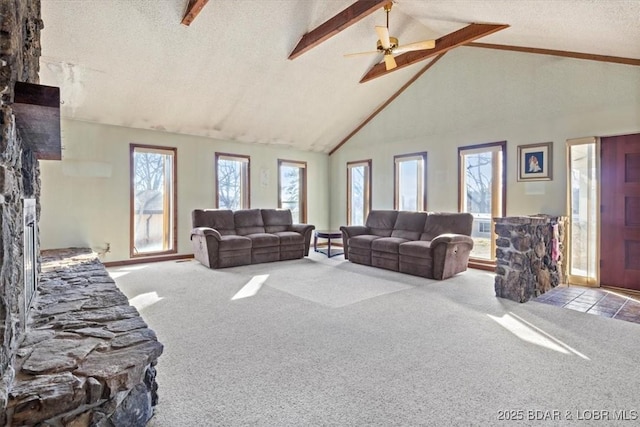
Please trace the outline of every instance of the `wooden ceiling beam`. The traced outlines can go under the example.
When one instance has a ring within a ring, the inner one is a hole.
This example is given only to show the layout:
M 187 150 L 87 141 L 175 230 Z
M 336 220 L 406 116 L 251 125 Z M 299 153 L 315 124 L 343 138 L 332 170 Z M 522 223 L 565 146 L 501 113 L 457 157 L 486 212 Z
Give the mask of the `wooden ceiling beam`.
M 311 31 L 303 35 L 301 39 L 289 56 L 288 59 L 292 60 L 347 28 L 369 15 L 389 2 L 389 0 L 359 0 Z
M 360 84 L 365 82 L 411 65 L 415 63 L 446 52 L 454 48 L 465 45 L 477 39 L 491 34 L 509 27 L 509 25 L 497 24 L 475 24 L 475 23 L 454 32 L 444 36 L 436 40 L 436 45 L 434 49 L 414 51 L 402 54 L 395 57 L 397 67 L 387 72 L 384 62 L 379 63 L 370 69 L 361 80 Z
M 394 100 L 412 84 L 423 74 L 440 60 L 444 56 L 446 52 L 440 54 L 431 61 L 424 67 L 406 83 L 379 107 L 357 127 L 351 132 L 338 144 L 329 152 L 330 157 L 334 153 L 357 133 L 364 127 L 375 117 L 381 112 Z
M 583 53 L 577 52 L 556 50 L 536 48 L 516 46 L 481 43 L 474 42 L 468 44 L 466 46 L 501 50 L 537 54 L 565 57 L 579 59 L 596 61 L 613 63 L 637 66 L 640 66 L 640 59 L 611 56 Z
M 187 7 L 187 9 L 181 22 L 184 25 L 189 26 L 201 11 L 208 2 L 210 0 L 189 0 Z

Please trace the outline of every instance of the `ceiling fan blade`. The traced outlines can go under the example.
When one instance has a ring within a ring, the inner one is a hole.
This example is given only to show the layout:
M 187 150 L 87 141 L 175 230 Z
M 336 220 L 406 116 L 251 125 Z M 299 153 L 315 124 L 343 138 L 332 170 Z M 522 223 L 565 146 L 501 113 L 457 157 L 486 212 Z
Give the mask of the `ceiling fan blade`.
M 393 55 L 389 54 L 385 54 L 387 55 L 384 55 L 384 60 L 386 67 L 386 69 L 387 71 L 393 69 L 397 67 L 397 65 Z
M 367 55 L 375 54 L 379 54 L 381 52 L 377 50 L 376 51 L 372 51 L 353 53 L 346 54 L 342 55 L 345 57 L 351 57 Z
M 393 51 L 396 54 L 412 51 L 432 49 L 435 48 L 435 40 L 427 40 L 399 46 Z
M 381 44 L 384 49 L 389 49 L 390 47 L 390 40 L 388 28 L 380 26 L 376 26 L 375 29 L 378 36 Z

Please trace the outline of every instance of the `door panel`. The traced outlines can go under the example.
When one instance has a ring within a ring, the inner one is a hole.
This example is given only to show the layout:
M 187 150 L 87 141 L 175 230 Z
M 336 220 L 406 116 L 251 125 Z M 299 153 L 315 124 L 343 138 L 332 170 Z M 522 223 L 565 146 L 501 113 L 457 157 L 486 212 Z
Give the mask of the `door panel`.
M 601 254 L 600 284 L 605 285 L 640 290 L 640 134 L 602 138 L 602 177 Z

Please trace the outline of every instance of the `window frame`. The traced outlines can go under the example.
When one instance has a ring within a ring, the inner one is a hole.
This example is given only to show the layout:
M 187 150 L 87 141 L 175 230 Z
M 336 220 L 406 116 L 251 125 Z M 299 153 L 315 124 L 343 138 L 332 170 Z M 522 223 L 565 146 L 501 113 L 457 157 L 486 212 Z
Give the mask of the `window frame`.
M 130 143 L 129 153 L 130 163 L 129 175 L 130 193 L 130 204 L 129 211 L 130 215 L 129 250 L 129 254 L 130 258 L 134 258 L 149 257 L 161 255 L 176 254 L 178 251 L 177 226 L 178 228 L 178 211 L 177 202 L 178 198 L 177 185 L 177 164 L 178 160 L 176 147 L 172 147 L 144 144 Z M 163 232 L 169 232 L 171 235 L 168 240 L 171 245 L 171 249 L 157 251 L 140 253 L 135 248 L 135 173 L 134 169 L 135 165 L 135 154 L 138 149 L 143 151 L 150 152 L 157 151 L 166 154 L 170 154 L 172 157 L 170 186 L 172 187 L 170 191 L 171 201 L 170 213 L 171 217 L 169 227 Z
M 422 193 L 421 197 L 417 194 L 421 204 L 416 211 L 427 211 L 427 186 L 428 182 L 427 177 L 427 166 L 428 152 L 424 151 L 425 152 L 420 152 L 398 155 L 394 155 L 394 184 L 393 201 L 395 210 L 400 210 L 399 195 L 400 197 L 399 185 L 399 173 L 400 169 L 398 165 L 399 162 L 415 160 L 421 160 L 420 168 L 422 175 L 422 181 L 417 180 L 418 193 Z
M 567 284 L 593 287 L 600 287 L 601 227 L 602 213 L 600 209 L 602 197 L 601 190 L 601 177 L 602 173 L 601 160 L 601 139 L 597 137 L 587 137 L 583 138 L 571 139 L 566 140 L 567 209 L 567 228 L 565 232 L 567 239 L 567 261 L 563 262 L 566 266 Z M 588 254 L 586 262 L 592 265 L 582 274 L 575 269 L 575 242 L 574 238 L 575 216 L 573 209 L 574 195 L 572 186 L 573 182 L 572 176 L 573 170 L 572 150 L 580 146 L 587 146 L 592 145 L 593 159 L 590 159 L 591 167 L 595 169 L 594 174 L 588 178 L 588 197 L 589 205 L 593 206 L 593 216 L 588 215 L 588 223 L 594 227 L 587 241 L 582 243 L 587 249 Z
M 295 167 L 299 168 L 301 192 L 299 203 L 300 223 L 307 223 L 307 162 L 294 160 L 279 159 L 277 160 L 278 174 L 278 189 L 277 187 L 278 194 L 277 201 L 279 209 L 282 209 L 282 178 L 281 178 L 283 166 Z
M 353 168 L 362 166 L 366 167 L 365 186 L 365 203 L 363 215 L 363 224 L 372 208 L 372 160 L 370 159 L 364 160 L 347 162 L 347 225 L 352 225 L 351 219 L 352 215 L 352 173 L 351 174 Z
M 462 187 L 466 179 L 463 179 L 463 157 L 464 151 L 469 154 L 492 151 L 501 153 L 500 171 L 495 171 L 492 167 L 492 180 L 499 177 L 502 185 L 499 193 L 500 201 L 496 203 L 492 202 L 492 209 L 497 207 L 501 210 L 499 215 L 492 211 L 491 228 L 492 259 L 470 257 L 469 262 L 470 267 L 490 270 L 494 269 L 496 264 L 495 253 L 495 241 L 496 237 L 493 217 L 504 217 L 506 213 L 507 199 L 507 182 L 506 178 L 507 170 L 507 141 L 494 142 L 470 145 L 458 147 L 458 211 L 463 213 L 464 198 L 463 192 L 467 189 Z M 498 150 L 494 150 L 497 146 Z
M 246 168 L 243 167 L 241 179 L 241 196 L 240 209 L 250 209 L 251 201 L 251 188 L 250 179 L 251 175 L 250 162 L 250 156 L 237 154 L 219 152 L 215 152 L 214 159 L 214 177 L 215 199 L 215 205 L 216 209 L 220 209 L 220 199 L 219 176 L 218 174 L 219 170 L 219 159 L 238 161 L 246 164 Z M 246 180 L 246 187 L 243 185 Z

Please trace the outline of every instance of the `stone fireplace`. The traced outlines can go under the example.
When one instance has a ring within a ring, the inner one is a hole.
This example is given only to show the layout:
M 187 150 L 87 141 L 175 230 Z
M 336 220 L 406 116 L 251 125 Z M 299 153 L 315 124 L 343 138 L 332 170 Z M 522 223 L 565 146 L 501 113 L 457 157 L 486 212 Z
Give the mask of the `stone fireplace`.
M 497 237 L 495 290 L 496 296 L 520 302 L 525 302 L 542 294 L 562 283 L 566 283 L 564 264 L 566 257 L 565 233 L 567 222 L 566 217 L 554 216 L 540 214 L 533 216 L 526 216 L 494 218 Z
M 144 426 L 152 415 L 157 402 L 155 365 L 164 347 L 111 279 L 95 254 L 88 250 L 59 250 L 47 253 L 39 251 L 40 183 L 39 160 L 61 160 L 60 115 L 60 89 L 39 85 L 40 30 L 44 27 L 40 15 L 40 0 L 0 0 L 0 425 L 111 426 Z

